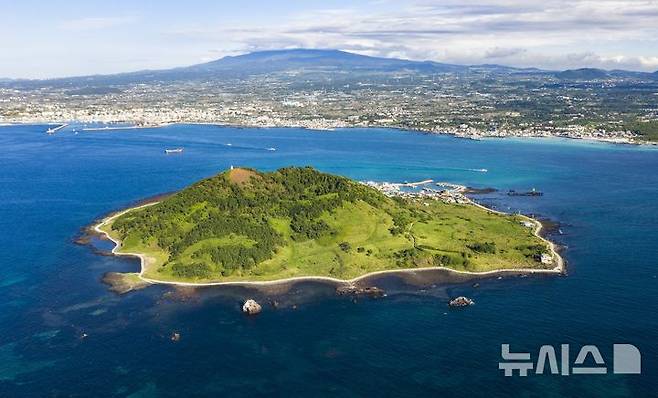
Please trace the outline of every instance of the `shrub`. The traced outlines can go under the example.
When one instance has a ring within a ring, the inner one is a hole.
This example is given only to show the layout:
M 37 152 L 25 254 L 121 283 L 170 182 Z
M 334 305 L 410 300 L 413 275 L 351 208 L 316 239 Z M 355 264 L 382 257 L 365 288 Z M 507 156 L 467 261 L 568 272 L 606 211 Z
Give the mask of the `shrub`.
M 340 249 L 345 252 L 347 252 L 351 249 L 351 245 L 347 242 L 341 242 L 339 245 Z
M 482 253 L 496 254 L 496 246 L 494 242 L 488 242 L 480 243 L 482 242 L 478 242 L 467 245 L 467 247 L 475 252 Z

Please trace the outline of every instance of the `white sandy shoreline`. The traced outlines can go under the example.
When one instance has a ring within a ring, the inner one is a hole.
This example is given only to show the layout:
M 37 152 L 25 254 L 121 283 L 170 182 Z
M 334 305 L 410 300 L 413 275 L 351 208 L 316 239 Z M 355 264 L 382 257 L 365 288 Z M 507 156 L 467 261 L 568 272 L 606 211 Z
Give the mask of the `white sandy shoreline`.
M 235 281 L 213 282 L 184 282 L 161 280 L 144 276 L 146 269 L 148 257 L 141 253 L 119 252 L 121 245 L 121 241 L 112 238 L 108 233 L 101 229 L 103 225 L 130 211 L 154 205 L 160 202 L 152 202 L 123 210 L 104 219 L 92 228 L 95 232 L 106 237 L 116 245 L 111 251 L 113 255 L 136 257 L 140 259 L 140 272 L 136 275 L 143 281 L 150 284 L 160 284 L 189 287 L 218 286 L 270 286 L 294 282 L 314 281 L 329 282 L 339 284 L 353 284 L 368 278 L 380 275 L 411 274 L 427 271 L 446 271 L 450 273 L 479 277 L 487 277 L 506 274 L 541 274 L 556 275 L 563 274 L 565 270 L 564 261 L 555 248 L 555 244 L 539 235 L 543 225 L 539 221 L 527 216 L 523 216 L 537 225 L 532 232 L 540 239 L 548 244 L 556 266 L 550 269 L 521 268 L 513 269 L 500 269 L 478 272 L 457 270 L 446 267 L 426 267 L 410 269 L 386 270 L 372 272 L 350 279 L 343 279 L 321 276 L 303 276 L 264 281 Z M 488 208 L 471 200 L 471 204 L 491 212 L 505 215 L 506 213 Z

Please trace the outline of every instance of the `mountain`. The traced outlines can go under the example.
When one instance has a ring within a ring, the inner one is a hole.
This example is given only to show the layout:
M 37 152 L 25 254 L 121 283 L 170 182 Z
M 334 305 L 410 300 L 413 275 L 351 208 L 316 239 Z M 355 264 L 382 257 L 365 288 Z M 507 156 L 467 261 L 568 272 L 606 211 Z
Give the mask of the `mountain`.
M 469 67 L 426 61 L 414 61 L 390 58 L 373 57 L 337 50 L 291 49 L 254 52 L 237 56 L 227 56 L 211 62 L 189 66 L 163 70 L 147 70 L 118 74 L 82 76 L 41 80 L 18 80 L 11 83 L 27 88 L 46 87 L 71 87 L 79 85 L 94 86 L 176 81 L 199 80 L 205 81 L 247 77 L 255 75 L 286 72 L 303 72 L 307 74 L 348 73 L 378 73 L 408 71 L 431 73 L 457 73 L 466 71 Z
M 441 74 L 449 73 L 457 74 L 517 75 L 552 76 L 567 80 L 593 80 L 613 77 L 626 78 L 654 78 L 658 73 L 619 71 L 608 72 L 600 69 L 584 68 L 557 72 L 531 68 L 518 68 L 493 64 L 473 65 L 458 65 L 427 61 L 417 61 L 401 59 L 366 56 L 338 50 L 306 49 L 291 49 L 285 50 L 260 51 L 236 56 L 227 56 L 211 62 L 163 70 L 147 70 L 107 75 L 98 75 L 39 80 L 23 80 L 0 81 L 3 86 L 27 89 L 47 87 L 56 88 L 73 88 L 84 87 L 103 91 L 103 87 L 113 85 L 182 81 L 216 81 L 276 73 L 303 74 L 307 77 L 317 77 L 321 79 L 334 79 L 341 75 L 357 76 L 403 72 L 408 73 Z
M 164 70 L 147 70 L 118 74 L 82 76 L 41 80 L 18 80 L 7 83 L 13 87 L 31 89 L 44 87 L 61 88 L 74 88 L 78 86 L 95 87 L 114 85 L 180 81 L 206 81 L 241 78 L 272 73 L 298 73 L 302 72 L 306 75 L 351 74 L 391 73 L 404 71 L 430 73 L 462 73 L 468 70 L 467 66 L 445 64 L 429 61 L 418 61 L 366 56 L 338 50 L 291 49 L 254 52 L 237 56 L 227 56 L 217 60 L 201 64 Z
M 392 71 L 409 70 L 432 72 L 456 72 L 463 71 L 467 67 L 427 61 L 414 61 L 391 58 L 372 57 L 338 50 L 294 49 L 290 50 L 278 50 L 257 52 L 236 56 L 228 56 L 215 61 L 183 68 L 178 68 L 177 71 L 183 73 L 198 73 L 219 74 L 228 73 L 257 74 L 299 69 L 318 69 L 328 71 L 363 71 L 372 72 L 381 71 L 388 72 Z

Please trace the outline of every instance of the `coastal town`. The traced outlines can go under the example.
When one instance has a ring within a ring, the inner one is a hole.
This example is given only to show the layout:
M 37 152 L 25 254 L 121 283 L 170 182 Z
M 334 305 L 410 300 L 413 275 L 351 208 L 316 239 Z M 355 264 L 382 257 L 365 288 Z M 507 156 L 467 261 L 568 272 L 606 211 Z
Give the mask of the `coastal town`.
M 559 137 L 625 143 L 645 143 L 655 141 L 641 129 L 651 127 L 658 116 L 656 95 L 645 95 L 654 83 L 640 79 L 612 78 L 602 81 L 586 81 L 577 85 L 542 74 L 493 74 L 487 71 L 470 71 L 466 73 L 422 73 L 415 71 L 388 73 L 333 74 L 315 71 L 291 70 L 256 75 L 199 81 L 189 80 L 99 83 L 75 80 L 0 82 L 0 124 L 17 123 L 119 123 L 137 127 L 152 127 L 175 123 L 196 123 L 256 127 L 299 127 L 322 130 L 350 127 L 383 127 L 452 135 L 476 140 L 488 137 Z

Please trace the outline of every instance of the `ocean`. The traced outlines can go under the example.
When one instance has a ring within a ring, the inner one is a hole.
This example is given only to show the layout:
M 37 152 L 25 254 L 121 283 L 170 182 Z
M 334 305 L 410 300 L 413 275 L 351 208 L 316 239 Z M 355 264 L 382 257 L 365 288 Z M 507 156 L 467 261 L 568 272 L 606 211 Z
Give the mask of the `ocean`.
M 343 396 L 527 396 L 632 397 L 655 396 L 658 385 L 658 149 L 558 139 L 487 139 L 480 141 L 387 129 L 349 129 L 330 131 L 238 128 L 203 125 L 182 125 L 128 130 L 84 131 L 75 124 L 48 136 L 45 125 L 0 126 L 0 397 Z M 109 245 L 101 240 L 85 246 L 74 243 L 83 228 L 104 215 L 155 195 L 175 191 L 234 165 L 269 170 L 291 165 L 306 165 L 359 180 L 402 182 L 432 179 L 499 191 L 473 196 L 476 200 L 500 210 L 534 215 L 560 224 L 548 237 L 561 245 L 569 275 L 481 279 L 478 288 L 469 283 L 415 287 L 388 280 L 389 293 L 386 298 L 350 300 L 322 284 L 303 283 L 267 296 L 242 288 L 177 289 L 158 285 L 124 295 L 112 294 L 100 280 L 107 271 L 137 271 L 138 260 L 100 255 Z M 581 346 L 596 345 L 608 367 L 605 375 L 534 374 L 506 377 L 500 368 L 502 344 L 510 344 L 512 352 L 530 352 L 535 363 L 541 345 L 570 345 L 572 364 Z M 612 344 L 634 344 L 642 354 L 642 374 L 613 374 Z M 239 311 L 243 300 L 253 296 L 282 303 L 278 308 L 266 304 L 261 314 L 250 318 Z M 462 310 L 449 309 L 446 302 L 457 295 L 469 295 L 477 304 Z M 526 191 L 535 188 L 545 194 L 540 197 L 510 197 L 506 190 Z M 165 155 L 164 148 L 184 147 L 183 154 Z M 170 340 L 173 332 L 181 334 L 180 342 Z

